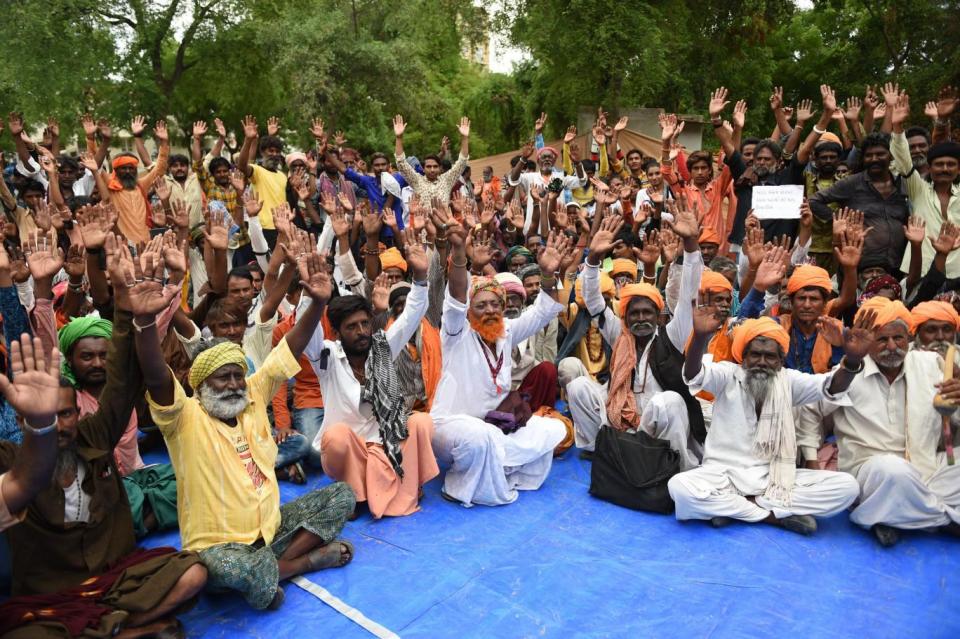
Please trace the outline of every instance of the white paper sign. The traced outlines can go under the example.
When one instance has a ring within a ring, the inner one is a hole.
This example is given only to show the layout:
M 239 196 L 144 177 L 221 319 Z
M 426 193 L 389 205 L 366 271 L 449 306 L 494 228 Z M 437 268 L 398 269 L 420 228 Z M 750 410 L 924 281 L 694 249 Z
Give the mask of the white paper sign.
M 754 214 L 759 220 L 776 219 L 799 219 L 804 193 L 804 185 L 784 185 L 780 186 L 755 186 L 752 190 L 752 205 Z

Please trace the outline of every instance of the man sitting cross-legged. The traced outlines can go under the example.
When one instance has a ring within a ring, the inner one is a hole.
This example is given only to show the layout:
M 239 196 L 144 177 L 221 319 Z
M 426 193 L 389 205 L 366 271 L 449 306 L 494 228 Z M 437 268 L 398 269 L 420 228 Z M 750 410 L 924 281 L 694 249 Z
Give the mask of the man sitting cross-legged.
M 706 439 L 702 467 L 675 475 L 667 485 L 675 504 L 677 519 L 707 519 L 719 526 L 731 519 L 774 524 L 802 534 L 812 534 L 817 529 L 813 515 L 830 516 L 850 506 L 858 492 L 855 480 L 845 473 L 796 468 L 797 434 L 793 417 L 793 407 L 824 399 L 842 401 L 872 342 L 872 315 L 866 315 L 843 336 L 845 359 L 832 374 L 812 375 L 784 368 L 785 353 L 789 345 L 789 334 L 769 317 L 747 321 L 733 331 L 732 362 L 703 363 L 705 347 L 724 319 L 717 309 L 704 304 L 694 309 L 694 336 L 686 355 L 683 374 L 693 391 L 705 390 L 715 395 L 712 425 Z M 815 458 L 808 466 L 817 467 Z
M 278 451 L 265 408 L 281 384 L 300 370 L 299 358 L 317 325 L 332 291 L 332 282 L 317 254 L 304 252 L 297 259 L 304 292 L 312 301 L 295 325 L 272 351 L 253 375 L 246 377 L 247 361 L 241 347 L 226 340 L 198 353 L 191 367 L 188 381 L 197 395 L 189 398 L 164 361 L 155 324 L 136 317 L 137 345 L 148 391 L 147 398 L 154 421 L 166 439 L 178 483 L 178 516 L 184 548 L 198 551 L 209 572 L 209 585 L 216 590 L 237 589 L 254 609 L 280 606 L 284 594 L 277 582 L 303 573 L 346 564 L 352 557 L 352 545 L 335 540 L 354 507 L 354 495 L 347 485 L 338 482 L 281 506 L 274 466 Z M 154 267 L 142 286 L 151 285 L 133 298 L 134 313 L 155 311 L 165 303 L 161 285 L 163 265 L 147 260 L 147 267 Z M 121 245 L 123 260 L 129 260 L 129 252 Z
M 944 528 L 949 533 L 960 534 L 960 466 L 947 464 L 942 433 L 942 418 L 933 405 L 937 392 L 952 405 L 960 404 L 960 381 L 956 377 L 942 383 L 942 360 L 936 352 L 908 348 L 911 316 L 902 303 L 875 296 L 864 303 L 857 314 L 857 321 L 869 312 L 876 315 L 876 336 L 863 367 L 863 371 L 849 387 L 849 405 L 835 406 L 821 404 L 804 407 L 802 422 L 815 417 L 809 428 L 817 429 L 821 418 L 832 413 L 839 451 L 839 469 L 853 475 L 859 483 L 859 503 L 850 516 L 852 523 L 872 530 L 881 545 L 890 546 L 898 541 L 897 529 L 915 530 Z
M 325 402 L 324 422 L 313 446 L 320 451 L 324 471 L 333 479 L 345 481 L 351 486 L 358 502 L 366 502 L 373 517 L 409 515 L 417 511 L 420 487 L 440 473 L 430 444 L 433 431 L 430 414 L 410 411 L 402 393 L 395 362 L 420 324 L 428 305 L 427 256 L 412 226 L 403 231 L 406 261 L 413 274 L 413 282 L 406 297 L 404 310 L 386 330 L 372 332 L 372 307 L 367 299 L 358 295 L 336 297 L 327 307 L 327 316 L 338 337 L 336 341 L 325 339 L 322 324 L 318 326 L 305 352 L 317 375 Z
M 13 562 L 13 598 L 0 606 L 0 636 L 30 638 L 73 636 L 88 632 L 101 636 L 134 637 L 164 631 L 170 636 L 183 636 L 178 622 L 171 616 L 177 608 L 195 598 L 208 577 L 196 553 L 167 548 L 137 549 L 131 511 L 113 451 L 126 430 L 136 399 L 143 394 L 143 375 L 134 347 L 131 299 L 141 295 L 148 282 L 124 286 L 111 266 L 115 309 L 110 346 L 104 367 L 106 379 L 96 411 L 80 418 L 76 391 L 68 381 L 58 376 L 60 353 L 54 348 L 50 367 L 28 361 L 43 349 L 38 337 L 30 350 L 28 337 L 22 337 L 23 364 L 14 359 L 16 398 L 7 397 L 24 420 L 24 428 L 46 431 L 46 427 L 58 429 L 59 452 L 53 478 L 28 506 L 24 521 L 7 531 Z M 16 445 L 0 441 L 0 472 L 9 469 L 22 454 Z M 139 309 L 140 324 L 154 324 L 157 313 L 179 289 L 171 286 L 171 294 L 151 309 Z M 30 383 L 16 374 L 23 370 Z

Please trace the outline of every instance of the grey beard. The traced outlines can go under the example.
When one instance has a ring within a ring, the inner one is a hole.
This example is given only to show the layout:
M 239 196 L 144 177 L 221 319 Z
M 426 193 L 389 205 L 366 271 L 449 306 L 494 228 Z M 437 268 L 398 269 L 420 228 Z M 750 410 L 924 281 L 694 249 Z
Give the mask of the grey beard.
M 928 162 L 926 156 L 921 156 L 912 158 L 912 164 L 914 168 L 922 168 L 927 166 Z
M 903 365 L 906 355 L 906 350 L 897 348 L 893 351 L 885 351 L 875 357 L 875 362 L 882 368 L 893 369 L 898 368 Z
M 76 476 L 79 463 L 76 440 L 66 447 L 58 450 L 57 458 L 53 476 L 55 481 L 58 486 L 62 486 L 65 481 L 69 479 L 71 484 Z
M 946 354 L 951 342 L 944 340 L 935 340 L 925 346 L 921 346 L 921 350 L 936 352 L 942 356 L 946 356 Z
M 520 317 L 521 313 L 520 309 L 509 308 L 504 310 L 504 317 L 508 319 L 515 319 Z
M 766 400 L 776 372 L 771 369 L 763 367 L 755 367 L 746 370 L 745 383 L 748 392 L 758 407 L 763 405 Z
M 227 390 L 223 391 L 215 391 L 204 382 L 198 392 L 198 396 L 201 406 L 212 416 L 221 420 L 233 419 L 247 408 L 249 400 L 245 392 L 239 393 Z

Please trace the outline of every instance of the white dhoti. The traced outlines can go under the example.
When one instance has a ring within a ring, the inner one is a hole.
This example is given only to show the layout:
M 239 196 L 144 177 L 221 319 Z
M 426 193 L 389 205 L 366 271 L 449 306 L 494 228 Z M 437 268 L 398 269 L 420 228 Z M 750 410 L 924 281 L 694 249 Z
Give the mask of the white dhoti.
M 960 523 L 960 465 L 948 466 L 945 462 L 945 454 L 939 454 L 940 466 L 926 482 L 917 468 L 903 458 L 895 455 L 881 455 L 873 456 L 861 465 L 856 475 L 861 491 L 859 504 L 850 515 L 851 522 L 868 529 L 877 523 L 903 529 L 923 529 L 943 526 L 953 522 Z
M 536 490 L 543 484 L 551 469 L 554 449 L 566 436 L 566 428 L 560 420 L 538 416 L 531 417 L 525 426 L 507 436 L 497 427 L 469 415 L 434 416 L 433 450 L 439 462 L 450 465 L 442 487 L 445 493 L 467 506 L 477 504 L 493 506 L 511 503 L 517 499 L 517 490 Z
M 639 427 L 651 436 L 668 441 L 673 449 L 681 454 L 681 469 L 696 468 L 703 451 L 696 439 L 690 438 L 690 427 L 688 410 L 681 396 L 674 391 L 663 391 L 653 396 L 643 409 Z M 601 426 L 609 424 L 606 413 L 607 389 L 589 377 L 583 376 L 570 381 L 567 387 L 567 399 L 575 429 L 575 442 L 577 447 L 589 451 L 594 450 L 596 438 Z
M 856 480 L 848 473 L 802 469 L 797 470 L 789 506 L 775 505 L 763 496 L 766 485 L 766 468 L 749 469 L 742 471 L 715 464 L 707 465 L 675 475 L 668 481 L 668 490 L 675 503 L 677 520 L 698 519 L 707 520 L 718 516 L 750 522 L 762 521 L 772 512 L 778 520 L 793 515 L 831 516 L 849 507 L 860 492 Z M 747 496 L 755 496 L 755 501 L 748 500 Z

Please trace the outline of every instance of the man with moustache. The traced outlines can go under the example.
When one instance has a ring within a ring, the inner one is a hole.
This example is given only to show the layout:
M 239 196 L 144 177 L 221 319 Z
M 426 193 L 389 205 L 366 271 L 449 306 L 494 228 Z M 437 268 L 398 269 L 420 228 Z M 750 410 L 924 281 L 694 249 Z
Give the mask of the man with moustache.
M 280 170 L 284 160 L 284 142 L 276 135 L 269 135 L 259 138 L 259 131 L 256 119 L 251 116 L 246 116 L 243 121 L 244 141 L 237 159 L 237 169 L 246 176 L 255 189 L 263 205 L 259 218 L 266 239 L 271 247 L 275 245 L 278 233 L 273 218 L 273 210 L 286 202 L 287 176 Z M 261 165 L 250 162 L 257 146 L 263 157 Z
M 845 359 L 833 373 L 812 375 L 785 368 L 784 361 L 790 338 L 785 329 L 769 318 L 748 320 L 734 330 L 732 353 L 734 362 L 703 363 L 705 347 L 724 319 L 718 310 L 702 302 L 693 311 L 693 338 L 684 361 L 683 376 L 694 392 L 707 391 L 715 395 L 712 425 L 706 439 L 702 467 L 674 475 L 668 482 L 668 490 L 675 503 L 677 520 L 708 519 L 715 526 L 725 525 L 732 519 L 755 523 L 763 522 L 808 536 L 817 530 L 815 516 L 830 516 L 847 508 L 857 497 L 857 483 L 847 474 L 816 470 L 816 459 L 798 470 L 796 456 L 798 435 L 792 407 L 819 400 L 843 402 L 845 392 L 863 366 L 863 359 L 872 343 L 872 314 L 864 314 L 844 336 Z
M 493 277 L 469 277 L 465 247 L 467 229 L 442 212 L 434 211 L 434 224 L 446 229 L 451 251 L 448 288 L 445 295 L 441 328 L 442 358 L 442 375 L 431 412 L 434 422 L 433 447 L 439 461 L 450 465 L 442 490 L 445 496 L 464 505 L 503 505 L 516 501 L 519 490 L 535 490 L 541 486 L 551 469 L 554 449 L 567 435 L 562 420 L 533 415 L 518 430 L 508 433 L 484 419 L 490 412 L 497 411 L 510 393 L 513 363 L 509 351 L 547 325 L 563 308 L 557 300 L 557 280 L 562 255 L 572 250 L 570 240 L 563 234 L 552 233 L 537 262 L 544 276 L 536 303 L 518 318 L 505 320 L 506 292 Z
M 937 352 L 942 358 L 946 356 L 947 350 L 950 345 L 955 345 L 957 332 L 960 327 L 960 316 L 951 304 L 943 301 L 927 301 L 919 304 L 911 309 L 912 327 L 911 332 L 914 336 L 913 348 L 921 350 Z
M 913 319 L 902 303 L 877 296 L 864 302 L 855 319 L 858 323 L 868 314 L 875 314 L 875 339 L 862 366 L 862 372 L 849 387 L 849 402 L 842 405 L 821 403 L 804 410 L 807 427 L 816 431 L 822 418 L 832 413 L 839 451 L 839 470 L 855 476 L 860 488 L 859 503 L 850 516 L 852 523 L 871 530 L 882 546 L 889 547 L 899 542 L 898 530 L 940 530 L 960 536 L 960 466 L 948 465 L 942 439 L 942 420 L 933 403 L 938 392 L 949 404 L 960 405 L 960 378 L 942 382 L 942 360 L 938 353 L 909 347 L 910 329 Z
M 404 516 L 417 512 L 421 486 L 440 473 L 431 446 L 433 429 L 429 414 L 410 410 L 402 391 L 395 362 L 404 351 L 428 309 L 428 258 L 412 227 L 403 230 L 405 256 L 414 279 L 404 300 L 403 310 L 385 330 L 373 331 L 373 308 L 367 299 L 356 294 L 336 297 L 327 307 L 327 317 L 336 335 L 325 338 L 322 325 L 318 326 L 305 352 L 319 381 L 325 404 L 323 424 L 312 446 L 321 456 L 324 472 L 333 480 L 346 482 L 352 489 L 358 502 L 365 502 L 375 520 L 385 516 Z
M 701 408 L 681 378 L 682 353 L 691 332 L 690 308 L 696 297 L 703 269 L 698 241 L 700 231 L 694 212 L 683 205 L 673 209 L 674 221 L 667 224 L 684 242 L 684 258 L 679 297 L 675 313 L 664 329 L 657 328 L 659 314 L 664 309 L 664 299 L 653 285 L 642 283 L 628 284 L 620 290 L 619 315 L 605 305 L 599 286 L 600 265 L 616 243 L 616 226 L 602 225 L 592 239 L 583 275 L 583 297 L 591 316 L 602 316 L 601 332 L 605 341 L 612 346 L 608 389 L 584 375 L 567 382 L 566 389 L 575 429 L 577 447 L 592 452 L 600 426 L 608 425 L 619 430 L 643 429 L 652 436 L 669 441 L 672 448 L 680 453 L 683 469 L 699 465 L 700 447 L 706 432 Z
M 555 148 L 547 145 L 536 150 L 536 162 L 538 171 L 523 173 L 527 161 L 534 153 L 534 145 L 531 140 L 521 150 L 521 160 L 514 165 L 507 177 L 508 187 L 514 187 L 521 186 L 525 193 L 530 193 L 531 189 L 535 188 L 539 189 L 548 187 L 554 180 L 560 180 L 563 191 L 569 191 L 585 187 L 587 183 L 587 177 L 582 165 L 577 163 L 575 175 L 566 175 L 556 164 L 559 155 Z M 524 235 L 528 232 L 531 221 L 533 208 L 533 197 L 527 198 L 525 225 L 523 229 Z
M 243 348 L 230 341 L 217 341 L 195 356 L 188 379 L 196 395 L 187 397 L 182 386 L 165 364 L 155 323 L 136 317 L 137 349 L 148 391 L 147 400 L 155 423 L 164 435 L 177 476 L 179 521 L 183 548 L 198 552 L 209 572 L 209 586 L 217 590 L 237 590 L 254 609 L 276 609 L 283 603 L 284 594 L 277 582 L 308 572 L 345 565 L 354 557 L 352 544 L 335 539 L 354 509 L 355 497 L 347 484 L 335 483 L 281 505 L 277 479 L 273 469 L 278 450 L 265 408 L 281 384 L 301 370 L 299 359 L 313 334 L 332 291 L 332 281 L 319 254 L 303 253 L 297 259 L 303 292 L 312 299 L 295 324 L 249 378 Z M 145 268 L 142 298 L 135 308 L 151 309 L 164 303 L 161 294 L 163 263 L 157 268 Z
M 833 186 L 819 191 L 809 198 L 809 206 L 815 217 L 823 221 L 832 221 L 833 211 L 829 205 L 833 204 L 863 212 L 864 229 L 870 232 L 865 235 L 862 255 L 874 256 L 887 273 L 893 273 L 899 270 L 907 243 L 904 229 L 911 211 L 903 176 L 894 175 L 890 170 L 891 161 L 890 140 L 888 134 L 872 133 L 863 139 L 860 149 L 863 171 L 838 182 Z

